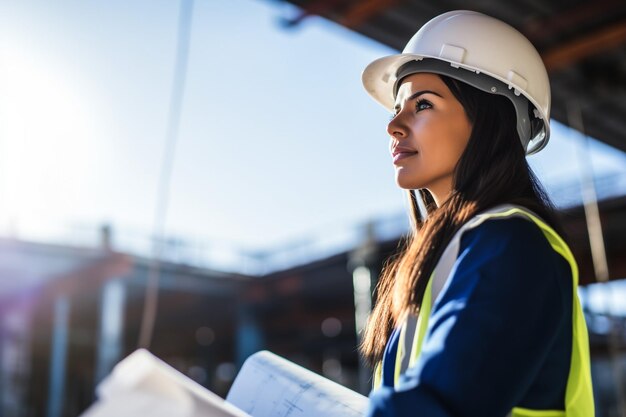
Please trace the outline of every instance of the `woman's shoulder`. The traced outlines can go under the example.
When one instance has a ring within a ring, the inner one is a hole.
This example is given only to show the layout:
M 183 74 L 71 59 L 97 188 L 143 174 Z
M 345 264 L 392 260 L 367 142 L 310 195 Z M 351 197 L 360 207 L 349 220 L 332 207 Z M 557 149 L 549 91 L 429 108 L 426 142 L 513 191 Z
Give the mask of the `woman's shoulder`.
M 553 248 L 540 227 L 529 218 L 521 217 L 494 217 L 465 232 L 461 238 L 459 253 L 473 253 L 470 257 L 495 267 L 502 267 L 510 271 L 515 270 L 524 271 L 526 276 L 531 275 L 537 276 L 552 272 L 551 276 L 560 276 L 561 286 L 568 284 L 562 280 L 571 281 L 571 269 L 567 260 Z
M 562 316 L 571 310 L 571 297 L 573 285 L 572 269 L 568 261 L 561 254 L 554 250 L 538 225 L 531 220 L 521 217 L 492 218 L 463 234 L 449 287 L 440 303 L 461 297 L 470 298 L 478 305 L 491 302 L 497 297 L 502 308 L 507 308 L 505 304 L 514 302 L 520 298 L 527 300 L 553 300 L 552 314 Z
M 541 228 L 531 218 L 524 216 L 498 216 L 489 218 L 477 225 L 464 232 L 461 238 L 461 246 L 473 243 L 499 245 L 497 246 L 507 245 L 519 248 L 526 248 L 526 254 L 531 248 L 546 249 L 552 248 L 551 247 Z

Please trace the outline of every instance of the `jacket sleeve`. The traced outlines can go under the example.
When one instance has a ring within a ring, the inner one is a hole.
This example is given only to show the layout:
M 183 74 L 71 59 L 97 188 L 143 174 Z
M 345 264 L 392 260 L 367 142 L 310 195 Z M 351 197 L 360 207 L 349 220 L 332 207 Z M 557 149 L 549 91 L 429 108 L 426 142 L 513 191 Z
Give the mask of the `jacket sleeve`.
M 420 357 L 415 365 L 406 371 L 396 388 L 382 387 L 371 392 L 368 416 L 462 417 L 466 416 L 503 417 L 521 400 L 541 367 L 558 332 L 565 324 L 567 315 L 565 297 L 571 297 L 570 271 L 567 262 L 553 250 L 537 226 L 524 219 L 512 218 L 488 221 L 463 235 L 459 254 L 448 283 L 433 307 Z

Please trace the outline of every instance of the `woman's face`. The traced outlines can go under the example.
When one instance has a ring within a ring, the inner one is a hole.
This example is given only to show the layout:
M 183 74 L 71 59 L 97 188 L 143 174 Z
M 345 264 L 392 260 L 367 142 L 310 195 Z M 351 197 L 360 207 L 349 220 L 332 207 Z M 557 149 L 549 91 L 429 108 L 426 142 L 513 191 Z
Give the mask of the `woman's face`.
M 454 169 L 469 140 L 472 127 L 462 106 L 438 75 L 429 73 L 417 73 L 405 77 L 400 85 L 395 104 L 395 115 L 389 123 L 387 129 L 391 139 L 390 147 L 396 172 L 396 182 L 401 188 L 408 189 L 427 188 L 433 195 L 438 205 L 445 200 L 452 189 Z

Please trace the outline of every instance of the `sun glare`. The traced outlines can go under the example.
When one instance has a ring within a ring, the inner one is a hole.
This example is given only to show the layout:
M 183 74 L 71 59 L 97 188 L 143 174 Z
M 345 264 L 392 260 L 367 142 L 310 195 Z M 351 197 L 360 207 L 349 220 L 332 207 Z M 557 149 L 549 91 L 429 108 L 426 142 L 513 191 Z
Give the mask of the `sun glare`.
M 33 230 L 49 222 L 51 216 L 61 216 L 76 197 L 72 190 L 78 190 L 88 171 L 90 138 L 95 130 L 92 106 L 81 86 L 80 77 L 74 77 L 68 69 L 32 51 L 23 51 L 2 47 L 0 56 L 0 234 L 16 233 L 16 228 Z M 52 201 L 61 203 L 54 205 Z

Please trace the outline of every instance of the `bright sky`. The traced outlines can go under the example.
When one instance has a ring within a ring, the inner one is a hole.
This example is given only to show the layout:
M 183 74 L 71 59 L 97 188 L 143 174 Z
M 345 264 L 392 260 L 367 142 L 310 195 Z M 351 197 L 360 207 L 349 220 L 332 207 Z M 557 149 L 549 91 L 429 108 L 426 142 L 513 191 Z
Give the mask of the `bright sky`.
M 280 17 L 295 15 L 293 9 L 265 0 L 216 0 L 195 2 L 185 98 L 175 158 L 166 228 L 167 234 L 198 242 L 230 243 L 243 248 L 272 248 L 306 236 L 361 223 L 366 219 L 392 215 L 405 210 L 404 192 L 395 185 L 385 128 L 390 116 L 361 89 L 360 72 L 372 59 L 396 52 L 317 17 L 290 31 L 277 24 Z M 147 237 L 152 229 L 158 177 L 163 150 L 174 64 L 179 3 L 171 0 L 113 0 L 102 2 L 75 0 L 5 0 L 0 3 L 0 234 L 37 240 L 60 241 L 95 232 L 102 223 L 110 223 L 118 235 Z M 576 144 L 581 141 L 554 122 L 551 144 L 530 161 L 549 186 L 577 181 Z M 592 144 L 594 166 L 602 174 L 626 175 L 626 157 L 602 144 Z

